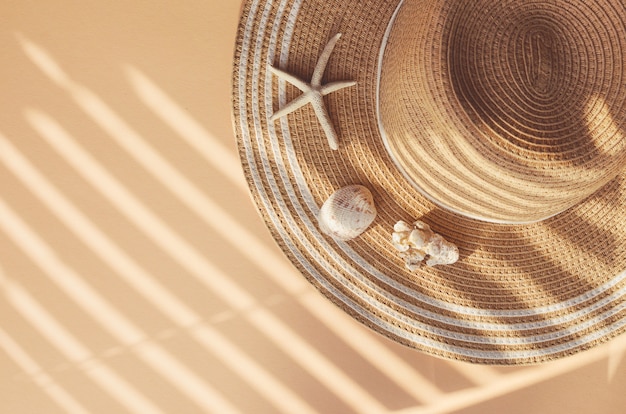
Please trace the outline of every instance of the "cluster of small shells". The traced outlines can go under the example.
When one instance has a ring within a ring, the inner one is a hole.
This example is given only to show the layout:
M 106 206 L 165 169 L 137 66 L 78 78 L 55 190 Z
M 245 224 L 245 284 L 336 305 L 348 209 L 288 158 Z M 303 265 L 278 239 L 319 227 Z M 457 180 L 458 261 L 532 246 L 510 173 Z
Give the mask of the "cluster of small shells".
M 335 239 L 345 241 L 353 239 L 363 233 L 375 219 L 377 213 L 371 192 L 365 187 L 361 185 L 349 185 L 336 191 L 325 201 L 320 210 L 318 217 L 318 221 L 321 231 Z
M 440 235 L 433 232 L 427 224 L 419 220 L 410 225 L 403 221 L 398 221 L 394 226 L 394 231 L 392 235 L 392 242 L 395 248 L 400 252 L 400 256 L 405 260 L 405 264 L 408 269 L 413 271 L 421 267 L 424 261 L 427 266 L 443 265 L 455 263 L 459 257 L 458 249 L 454 244 L 447 241 Z

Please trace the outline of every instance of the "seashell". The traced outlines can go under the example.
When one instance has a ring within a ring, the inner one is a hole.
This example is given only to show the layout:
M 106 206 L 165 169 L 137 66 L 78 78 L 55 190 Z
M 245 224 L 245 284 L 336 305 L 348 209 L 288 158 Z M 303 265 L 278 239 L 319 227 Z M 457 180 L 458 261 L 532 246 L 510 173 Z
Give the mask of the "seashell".
M 335 239 L 344 241 L 353 239 L 363 233 L 375 219 L 377 213 L 371 192 L 365 187 L 361 185 L 350 185 L 340 189 L 335 192 L 325 201 L 320 210 L 318 217 L 318 221 L 321 231 Z

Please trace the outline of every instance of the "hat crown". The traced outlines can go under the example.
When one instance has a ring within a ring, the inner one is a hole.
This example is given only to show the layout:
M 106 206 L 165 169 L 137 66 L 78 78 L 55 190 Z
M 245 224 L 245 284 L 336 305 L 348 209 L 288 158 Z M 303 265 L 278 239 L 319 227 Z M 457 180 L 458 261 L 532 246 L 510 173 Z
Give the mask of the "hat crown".
M 626 157 L 624 122 L 626 118 L 626 41 L 625 16 L 607 1 L 527 1 L 513 0 L 441 1 L 405 0 L 391 26 L 382 61 L 379 91 L 379 105 L 381 128 L 387 149 L 398 166 L 412 183 L 437 204 L 472 217 L 495 222 L 519 223 L 537 221 L 557 214 L 588 197 L 621 173 Z

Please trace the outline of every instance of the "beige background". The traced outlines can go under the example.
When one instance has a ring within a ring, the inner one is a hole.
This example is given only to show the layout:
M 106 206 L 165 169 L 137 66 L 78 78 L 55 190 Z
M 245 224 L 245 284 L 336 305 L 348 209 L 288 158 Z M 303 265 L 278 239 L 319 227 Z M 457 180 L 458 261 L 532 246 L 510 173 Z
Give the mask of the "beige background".
M 0 403 L 0 413 L 199 413 L 203 412 L 292 413 L 617 413 L 626 412 L 624 337 L 581 355 L 541 366 L 516 368 L 482 367 L 436 359 L 398 346 L 354 323 L 312 289 L 281 255 L 253 208 L 241 173 L 230 120 L 230 71 L 240 2 L 233 0 L 164 1 L 92 0 L 61 1 L 3 0 L 0 6 Z

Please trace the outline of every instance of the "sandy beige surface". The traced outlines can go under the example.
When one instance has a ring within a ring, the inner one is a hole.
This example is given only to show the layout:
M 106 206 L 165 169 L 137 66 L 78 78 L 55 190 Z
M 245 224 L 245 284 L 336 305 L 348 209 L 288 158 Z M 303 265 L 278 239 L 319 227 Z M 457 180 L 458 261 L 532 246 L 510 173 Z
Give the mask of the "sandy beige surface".
M 230 78 L 232 54 L 240 2 L 223 0 L 185 1 L 60 1 L 4 0 L 0 6 L 0 350 L 0 412 L 14 414 L 65 413 L 310 413 L 623 413 L 626 406 L 625 338 L 568 359 L 533 367 L 507 368 L 477 366 L 436 359 L 396 345 L 355 323 L 314 291 L 284 258 L 253 208 L 241 173 L 230 120 Z

